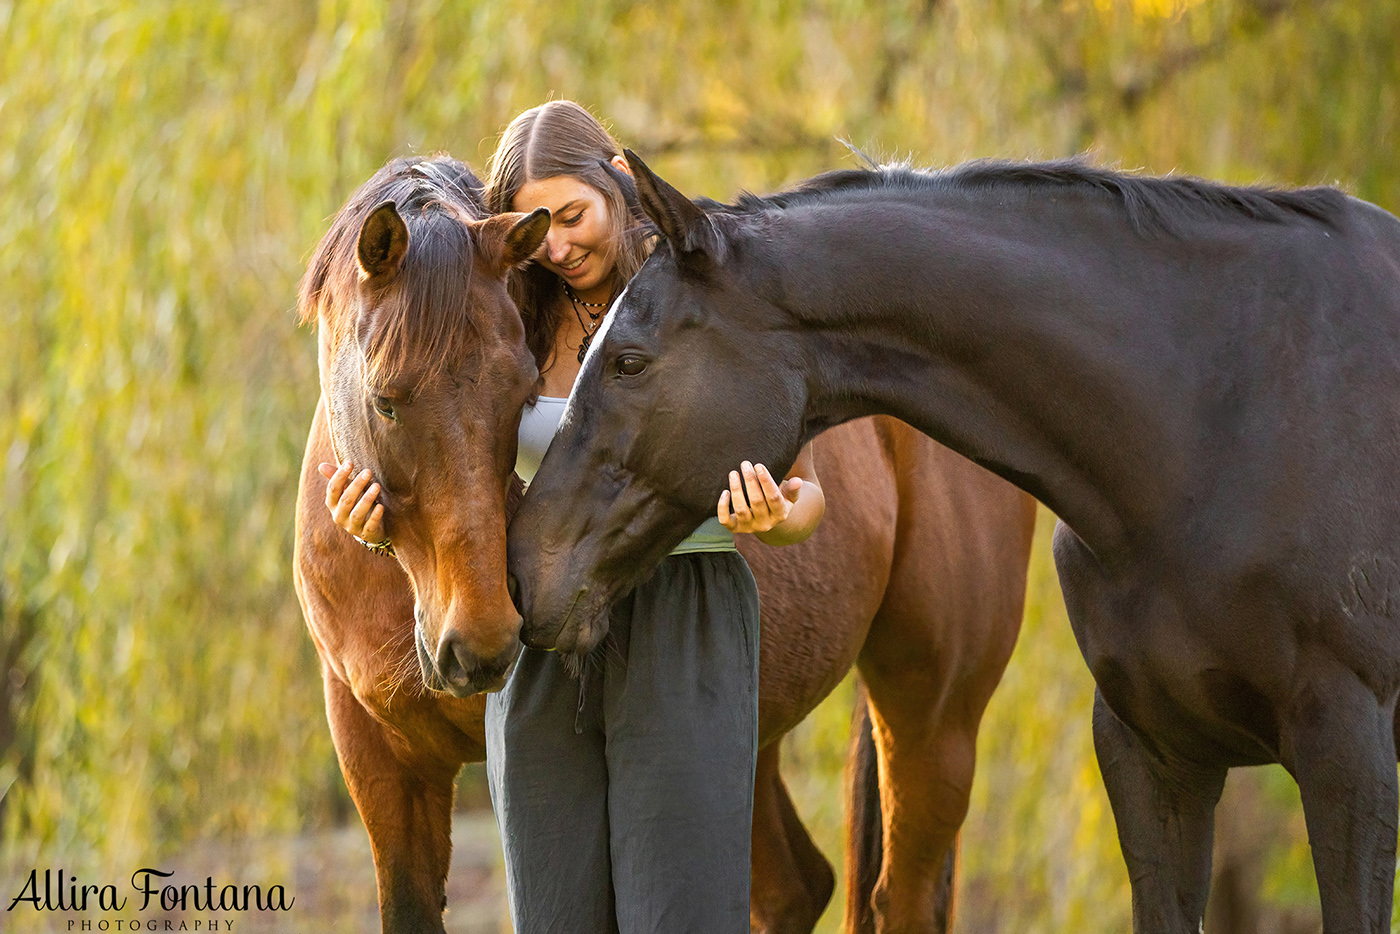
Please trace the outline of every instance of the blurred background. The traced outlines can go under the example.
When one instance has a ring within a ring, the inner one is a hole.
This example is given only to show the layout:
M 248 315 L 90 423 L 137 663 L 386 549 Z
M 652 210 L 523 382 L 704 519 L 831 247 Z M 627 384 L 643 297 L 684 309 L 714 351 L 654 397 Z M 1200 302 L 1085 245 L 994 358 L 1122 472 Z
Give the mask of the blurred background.
M 317 396 L 315 334 L 294 324 L 294 285 L 330 214 L 390 156 L 446 150 L 480 168 L 512 115 L 552 96 L 579 99 L 683 191 L 728 200 L 739 188 L 764 192 L 822 170 L 854 164 L 838 135 L 879 157 L 935 167 L 975 157 L 1050 158 L 1085 152 L 1109 166 L 1283 185 L 1333 183 L 1393 211 L 1400 209 L 1400 7 L 1394 0 L 790 0 L 648 2 L 551 0 L 238 0 L 0 0 L 0 894 L 13 899 L 31 868 L 62 867 L 88 881 L 123 881 L 136 865 L 190 866 L 190 874 L 293 885 L 295 931 L 378 929 L 368 845 L 340 778 L 324 718 L 319 673 L 290 582 L 296 471 Z M 1052 517 L 1042 514 L 1021 643 L 984 723 L 972 813 L 963 834 L 959 932 L 1126 931 L 1129 891 L 1088 733 L 1092 685 L 1070 635 L 1047 547 Z M 1214 931 L 1318 931 L 1315 887 L 1294 784 L 1279 769 L 1238 772 L 1223 811 Z M 847 682 L 788 741 L 786 773 L 803 816 L 836 864 L 842 847 L 840 784 L 853 693 Z M 497 850 L 479 768 L 462 776 L 449 929 L 495 932 L 502 917 Z M 1 929 L 58 930 L 23 905 L 0 916 Z M 836 930 L 840 891 L 822 930 Z

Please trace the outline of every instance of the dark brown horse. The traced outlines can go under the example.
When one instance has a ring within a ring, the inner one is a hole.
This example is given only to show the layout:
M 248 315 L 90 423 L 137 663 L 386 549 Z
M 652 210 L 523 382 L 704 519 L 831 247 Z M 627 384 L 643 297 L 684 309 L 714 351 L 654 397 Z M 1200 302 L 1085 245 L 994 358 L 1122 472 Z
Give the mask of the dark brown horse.
M 584 648 L 600 633 L 598 610 L 680 538 L 722 487 L 727 466 L 741 454 L 784 470 L 802 444 L 828 427 L 871 413 L 894 414 L 1037 496 L 1060 517 L 1054 552 L 1074 633 L 1096 680 L 1094 740 L 1132 883 L 1137 932 L 1198 932 L 1209 888 L 1213 812 L 1229 767 L 1281 761 L 1299 782 L 1328 934 L 1389 931 L 1397 833 L 1396 704 L 1400 683 L 1400 224 L 1391 214 L 1330 189 L 1275 191 L 1123 175 L 1074 162 L 1040 165 L 974 164 L 942 174 L 895 169 L 830 173 L 786 194 L 720 206 L 695 205 L 629 155 L 642 204 L 666 240 L 634 279 L 589 352 L 561 428 L 510 531 L 510 558 L 529 643 Z M 764 432 L 743 434 L 714 416 L 739 404 Z
M 484 758 L 481 688 L 496 686 L 514 655 L 520 621 L 505 596 L 504 539 L 519 407 L 537 378 L 517 312 L 504 295 L 504 275 L 542 236 L 531 217 L 484 218 L 475 180 L 463 165 L 441 159 L 392 162 L 351 197 L 313 257 L 301 293 L 302 315 L 319 321 L 322 392 L 308 442 L 299 495 L 295 577 L 306 618 L 322 662 L 328 717 L 346 781 L 371 837 L 385 931 L 441 932 L 454 777 L 462 763 Z M 967 807 L 978 723 L 1011 652 L 1020 621 L 1033 512 L 1031 499 L 891 418 L 854 422 L 818 441 L 816 454 L 829 504 L 824 526 L 807 542 L 778 550 L 740 541 L 758 580 L 762 604 L 760 755 L 755 789 L 752 912 L 756 931 L 808 932 L 832 895 L 833 873 L 800 823 L 778 771 L 779 740 L 858 663 L 869 689 L 872 723 L 853 765 L 852 930 L 865 929 L 873 885 L 925 930 L 944 930 L 949 912 L 950 849 Z M 332 524 L 317 463 L 347 458 L 375 471 L 399 561 L 373 555 Z

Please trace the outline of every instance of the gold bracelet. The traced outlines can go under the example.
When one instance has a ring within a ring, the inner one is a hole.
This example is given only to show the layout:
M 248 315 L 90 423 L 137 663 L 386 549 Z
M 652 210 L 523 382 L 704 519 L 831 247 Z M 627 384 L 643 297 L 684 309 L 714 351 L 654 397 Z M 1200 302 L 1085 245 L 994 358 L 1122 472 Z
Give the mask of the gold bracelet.
M 392 557 L 397 556 L 390 540 L 386 538 L 383 542 L 372 543 L 359 538 L 355 537 L 356 541 L 360 542 L 365 548 L 377 555 Z

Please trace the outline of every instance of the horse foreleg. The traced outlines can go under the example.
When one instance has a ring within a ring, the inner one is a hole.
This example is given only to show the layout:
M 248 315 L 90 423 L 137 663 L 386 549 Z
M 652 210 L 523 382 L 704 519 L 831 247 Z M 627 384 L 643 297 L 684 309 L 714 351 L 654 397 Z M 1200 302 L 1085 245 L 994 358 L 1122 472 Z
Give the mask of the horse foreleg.
M 1298 783 L 1320 892 L 1325 934 L 1381 934 L 1390 930 L 1397 835 L 1397 786 L 1393 699 L 1384 704 L 1350 672 L 1340 672 L 1324 682 L 1308 686 L 1305 695 L 1296 700 L 1284 726 L 1284 759 Z
M 345 684 L 328 671 L 324 673 L 327 713 L 342 773 L 369 835 L 375 867 L 382 926 L 384 934 L 444 934 L 442 915 L 445 905 L 445 887 L 451 853 L 451 810 L 457 766 L 443 761 L 412 756 L 405 750 L 396 750 L 386 728 L 368 713 Z
M 751 880 L 751 929 L 762 934 L 810 934 L 832 896 L 835 880 L 832 868 L 810 837 L 797 814 L 779 771 L 780 741 L 774 741 L 759 752 L 755 777 L 752 835 Z
M 1198 934 L 1202 927 L 1210 887 L 1214 810 L 1224 786 L 1227 769 L 1167 762 L 1147 749 L 1137 735 L 1115 715 L 1096 689 L 1093 716 L 1094 747 L 1115 819 L 1131 885 L 1134 934 Z

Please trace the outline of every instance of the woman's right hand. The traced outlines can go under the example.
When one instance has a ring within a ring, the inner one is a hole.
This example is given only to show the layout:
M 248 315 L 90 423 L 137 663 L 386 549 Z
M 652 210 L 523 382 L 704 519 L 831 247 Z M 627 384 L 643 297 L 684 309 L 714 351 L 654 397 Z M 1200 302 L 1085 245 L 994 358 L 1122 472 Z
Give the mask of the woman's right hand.
M 338 468 L 328 463 L 319 463 L 318 470 L 327 479 L 326 504 L 338 526 L 363 541 L 373 544 L 385 542 L 388 538 L 383 525 L 383 505 L 375 502 L 381 486 L 372 480 L 372 472 L 366 468 L 351 479 L 354 464 L 348 461 Z

